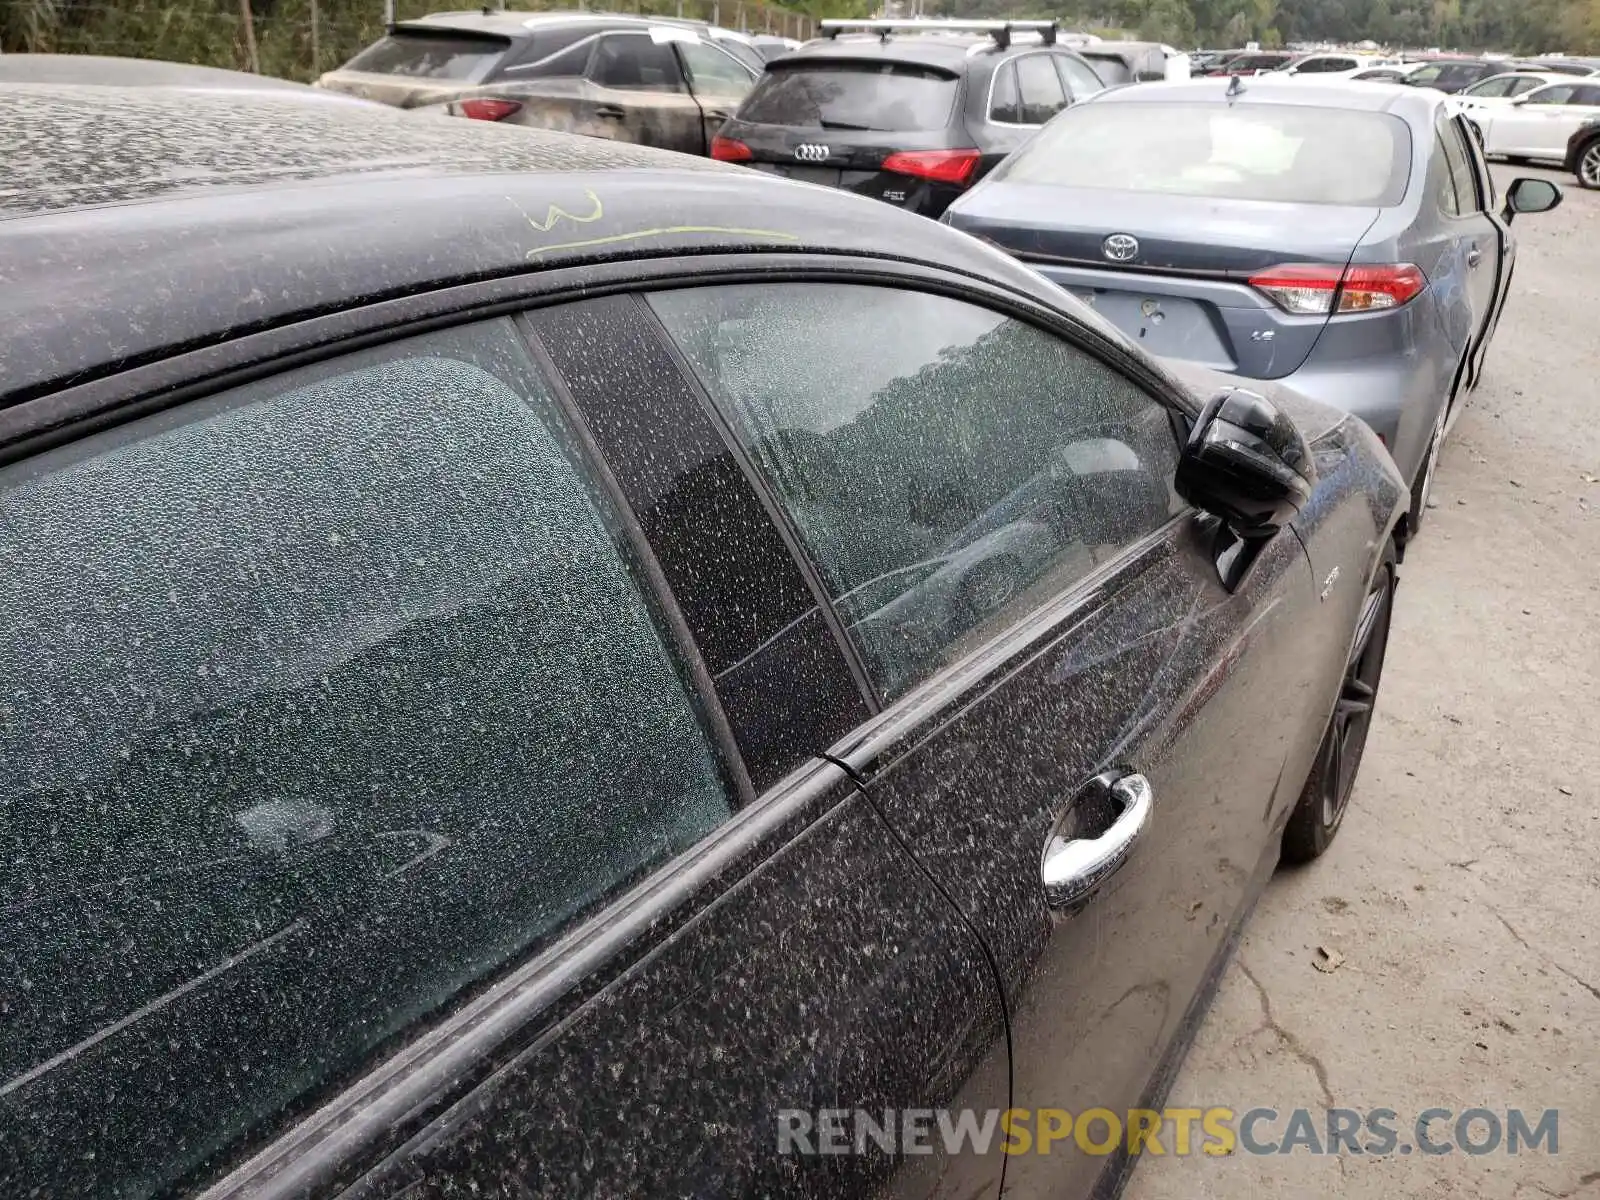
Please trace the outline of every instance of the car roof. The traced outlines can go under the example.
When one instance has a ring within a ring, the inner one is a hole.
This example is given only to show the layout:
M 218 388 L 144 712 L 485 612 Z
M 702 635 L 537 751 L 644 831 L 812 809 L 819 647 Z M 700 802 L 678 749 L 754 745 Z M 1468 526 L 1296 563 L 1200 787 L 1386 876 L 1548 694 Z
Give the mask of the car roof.
M 1261 77 L 1245 78 L 1240 86 L 1234 78 L 1203 77 L 1179 81 L 1158 81 L 1131 87 L 1110 89 L 1089 99 L 1087 103 L 1145 103 L 1164 102 L 1232 104 L 1280 104 L 1364 111 L 1385 111 L 1412 121 L 1432 120 L 1434 112 L 1448 101 L 1444 95 L 1428 89 L 1390 87 L 1340 79 L 1323 82 L 1272 80 Z M 1230 97 L 1230 89 L 1241 88 Z
M 451 118 L 425 120 L 382 105 L 347 109 L 219 93 L 0 85 L 0 143 L 14 149 L 0 169 L 0 407 L 131 365 L 324 312 L 462 282 L 614 260 L 742 251 L 822 252 L 921 261 L 1051 300 L 1054 290 L 1020 264 L 965 236 L 875 200 L 783 180 L 705 159 L 607 140 Z
M 773 60 L 773 64 L 789 65 L 812 59 L 853 59 L 884 60 L 943 68 L 959 74 L 965 65 L 975 62 L 988 62 L 1021 50 L 1045 48 L 1045 43 L 1036 34 L 1020 33 L 1014 35 L 1009 46 L 1003 47 L 986 34 L 916 32 L 906 33 L 841 33 L 835 38 L 823 37 L 806 42 L 797 49 Z M 1082 53 L 1079 48 L 1057 43 L 1049 47 L 1070 53 Z
M 598 29 L 606 28 L 647 27 L 652 24 L 679 24 L 676 18 L 654 18 L 623 14 L 572 12 L 530 13 L 496 9 L 436 12 L 397 23 L 396 28 L 402 31 L 436 30 L 495 35 L 516 39 L 532 36 L 542 30 L 590 25 Z
M 214 67 L 152 59 L 79 54 L 0 53 L 0 82 L 110 86 L 192 87 L 259 90 L 313 91 L 308 85 L 269 76 Z

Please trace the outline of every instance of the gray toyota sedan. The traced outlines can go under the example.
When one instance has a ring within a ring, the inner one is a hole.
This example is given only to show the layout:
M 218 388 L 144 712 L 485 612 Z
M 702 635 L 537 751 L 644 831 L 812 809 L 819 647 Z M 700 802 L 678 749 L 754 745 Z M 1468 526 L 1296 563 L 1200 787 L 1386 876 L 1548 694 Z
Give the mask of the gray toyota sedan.
M 1259 380 L 1276 380 L 1363 417 L 1385 442 L 1411 486 L 1412 500 L 1401 539 L 1417 532 L 1450 413 L 1462 392 L 1476 385 L 1510 285 L 1516 248 L 1509 224 L 1516 213 L 1548 210 L 1561 201 L 1560 190 L 1542 179 L 1518 179 L 1501 201 L 1474 138 L 1437 91 L 1381 85 L 1234 78 L 1197 80 L 1107 91 L 1065 111 L 947 211 L 946 222 L 1003 247 L 1079 297 L 1151 351 Z

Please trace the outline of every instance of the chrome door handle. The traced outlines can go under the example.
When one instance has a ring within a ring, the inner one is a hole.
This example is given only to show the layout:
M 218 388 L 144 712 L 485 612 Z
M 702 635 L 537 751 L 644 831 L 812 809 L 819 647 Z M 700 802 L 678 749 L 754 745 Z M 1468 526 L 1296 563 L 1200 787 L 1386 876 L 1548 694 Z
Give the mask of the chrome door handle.
M 1097 837 L 1067 839 L 1054 832 L 1045 846 L 1041 864 L 1041 875 L 1047 905 L 1054 910 L 1068 908 L 1085 899 L 1125 864 L 1149 822 L 1153 807 L 1153 790 L 1148 780 L 1141 774 L 1128 774 L 1109 784 L 1109 794 L 1121 807 L 1121 812 L 1106 831 Z
M 1474 245 L 1469 248 L 1466 258 L 1467 263 L 1469 267 L 1474 269 L 1478 267 L 1482 260 L 1482 252 L 1478 246 Z

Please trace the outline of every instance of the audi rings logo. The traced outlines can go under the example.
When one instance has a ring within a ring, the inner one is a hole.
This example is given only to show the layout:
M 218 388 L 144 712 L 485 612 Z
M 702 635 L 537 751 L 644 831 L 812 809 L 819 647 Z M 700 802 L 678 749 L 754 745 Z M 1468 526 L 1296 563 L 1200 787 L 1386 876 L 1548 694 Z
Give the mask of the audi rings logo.
M 1106 259 L 1117 262 L 1128 262 L 1137 257 L 1141 245 L 1135 237 L 1125 234 L 1113 234 L 1104 239 L 1101 250 Z
M 824 162 L 830 157 L 830 147 L 822 144 L 800 144 L 794 150 L 794 156 L 796 160 L 808 162 Z

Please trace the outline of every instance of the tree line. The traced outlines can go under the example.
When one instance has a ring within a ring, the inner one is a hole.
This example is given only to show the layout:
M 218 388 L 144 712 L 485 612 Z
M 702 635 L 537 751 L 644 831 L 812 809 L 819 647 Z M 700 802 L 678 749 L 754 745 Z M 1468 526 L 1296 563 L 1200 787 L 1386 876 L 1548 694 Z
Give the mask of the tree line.
M 1252 40 L 1272 48 L 1295 42 L 1371 40 L 1385 46 L 1410 49 L 1437 48 L 1469 51 L 1492 50 L 1528 54 L 1559 50 L 1574 54 L 1600 53 L 1600 0 L 1047 0 L 1042 4 L 1007 0 L 929 0 L 928 14 L 946 16 L 1053 16 L 1074 27 L 1098 31 L 1123 31 L 1181 47 L 1239 47 Z

